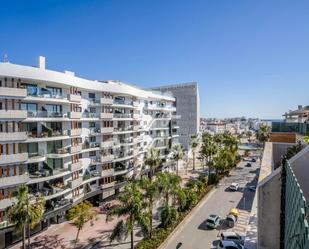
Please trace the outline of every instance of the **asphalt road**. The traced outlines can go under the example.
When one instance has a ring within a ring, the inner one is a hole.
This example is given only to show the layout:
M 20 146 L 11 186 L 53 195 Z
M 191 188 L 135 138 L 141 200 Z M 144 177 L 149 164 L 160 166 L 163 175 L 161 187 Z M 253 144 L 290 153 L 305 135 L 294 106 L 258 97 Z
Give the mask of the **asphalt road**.
M 208 230 L 205 225 L 205 221 L 210 214 L 216 214 L 223 218 L 225 218 L 231 208 L 236 207 L 240 210 L 246 210 L 250 212 L 254 196 L 254 192 L 248 190 L 248 186 L 256 185 L 256 177 L 259 171 L 259 159 L 257 163 L 252 163 L 252 167 L 243 167 L 248 162 L 240 162 L 236 169 L 232 171 L 230 176 L 222 180 L 216 189 L 210 193 L 207 199 L 203 201 L 202 205 L 192 214 L 186 222 L 173 236 L 168 242 L 165 248 L 168 249 L 200 249 L 215 248 L 219 240 L 218 236 L 222 230 L 218 229 L 212 230 Z M 236 182 L 240 184 L 240 189 L 236 192 L 231 192 L 227 191 L 228 186 L 233 182 Z M 176 246 L 181 242 L 183 244 L 179 247 Z

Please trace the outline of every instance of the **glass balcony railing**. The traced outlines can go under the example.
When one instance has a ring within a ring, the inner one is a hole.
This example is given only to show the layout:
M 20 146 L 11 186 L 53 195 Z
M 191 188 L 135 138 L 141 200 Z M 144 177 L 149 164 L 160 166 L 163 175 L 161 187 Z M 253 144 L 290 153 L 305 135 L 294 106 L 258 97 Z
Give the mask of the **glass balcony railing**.
M 61 112 L 56 112 L 40 111 L 28 111 L 28 117 L 39 117 L 46 118 L 53 117 L 60 118 L 64 117 L 64 114 Z
M 133 105 L 133 101 L 131 100 L 119 100 L 115 99 L 114 102 L 115 105 Z
M 44 88 L 34 87 L 30 88 L 32 89 L 27 89 L 27 95 L 33 97 L 47 98 L 62 99 L 67 99 L 67 95 L 64 94 L 59 92 L 60 93 L 53 93 Z
M 290 132 L 297 133 L 301 135 L 309 135 L 309 124 L 305 123 L 283 122 L 272 122 L 272 132 Z
M 133 117 L 132 114 L 128 113 L 123 114 L 125 113 L 114 113 L 113 116 L 114 114 L 114 118 L 132 118 Z

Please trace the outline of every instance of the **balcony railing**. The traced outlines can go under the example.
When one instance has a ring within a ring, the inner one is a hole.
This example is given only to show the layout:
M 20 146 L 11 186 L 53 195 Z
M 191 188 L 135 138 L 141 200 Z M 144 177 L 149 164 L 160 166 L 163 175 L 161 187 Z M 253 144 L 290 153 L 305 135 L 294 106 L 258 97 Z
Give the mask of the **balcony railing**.
M 1 132 L 0 135 L 0 142 L 15 141 L 21 141 L 26 140 L 27 137 L 27 133 L 25 132 Z
M 80 144 L 81 145 L 77 145 L 70 147 L 70 153 L 72 154 L 80 152 L 82 149 L 82 145 Z
M 82 99 L 80 95 L 69 94 L 68 97 L 69 101 L 74 102 L 81 102 L 81 98 Z
M 19 153 L 15 154 L 5 155 L 0 155 L 0 165 L 7 164 L 17 163 L 21 163 L 27 161 L 28 159 L 28 153 Z
M 5 87 L 0 87 L 0 96 L 13 97 L 25 98 L 27 96 L 27 92 L 26 89 L 17 88 Z
M 78 187 L 82 184 L 83 180 L 82 176 L 81 178 L 80 176 L 79 178 L 72 180 L 69 181 L 69 187 L 73 189 Z
M 101 133 L 112 133 L 114 131 L 114 127 L 101 127 Z
M 305 123 L 281 122 L 272 122 L 272 132 L 290 132 L 297 133 L 301 135 L 309 135 L 309 124 Z
M 114 113 L 113 116 L 115 118 L 124 118 L 124 119 L 128 118 L 132 118 L 133 115 L 129 113 Z
M 69 170 L 73 172 L 74 171 L 80 170 L 83 166 L 83 165 L 82 161 L 79 161 L 75 163 L 71 163 L 69 166 Z
M 102 155 L 101 158 L 101 162 L 108 162 L 114 160 L 114 157 L 116 157 L 112 154 L 108 154 L 110 155 Z
M 115 105 L 128 105 L 133 106 L 133 101 L 131 100 L 119 100 L 115 99 L 114 102 Z
M 80 112 L 69 112 L 69 118 L 74 119 L 80 119 L 82 117 L 82 113 Z
M 98 113 L 92 113 L 86 112 L 82 114 L 82 117 L 85 118 L 99 118 L 100 116 L 100 114 Z
M 0 110 L 0 119 L 26 119 L 27 117 L 27 111 L 23 110 Z
M 69 131 L 69 135 L 72 136 L 80 136 L 82 133 L 82 129 L 72 129 L 70 130 Z
M 61 112 L 56 112 L 40 111 L 28 111 L 27 116 L 28 114 L 28 118 L 40 118 L 38 117 L 45 118 L 63 118 L 67 116 L 68 115 Z
M 112 119 L 113 117 L 113 113 L 100 113 L 100 118 L 103 119 Z
M 101 104 L 110 105 L 112 105 L 114 101 L 113 100 L 112 98 L 101 98 L 100 101 Z

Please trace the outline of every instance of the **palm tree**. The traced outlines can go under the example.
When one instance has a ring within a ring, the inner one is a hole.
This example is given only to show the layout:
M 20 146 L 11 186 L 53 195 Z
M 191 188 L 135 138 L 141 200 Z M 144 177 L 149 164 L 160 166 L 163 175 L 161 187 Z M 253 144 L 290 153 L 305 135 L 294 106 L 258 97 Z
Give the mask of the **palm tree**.
M 153 213 L 154 203 L 159 196 L 158 182 L 156 181 L 152 181 L 148 178 L 147 177 L 143 177 L 139 182 L 139 185 L 142 190 L 143 194 L 143 196 L 147 201 L 148 210 L 149 218 L 149 232 L 148 237 L 150 238 L 152 237 L 153 221 Z
M 84 226 L 88 221 L 92 221 L 96 216 L 96 212 L 92 209 L 92 205 L 90 202 L 86 201 L 84 201 L 73 207 L 69 210 L 66 216 L 66 219 L 72 221 L 73 221 L 74 226 L 76 226 L 78 230 L 75 242 L 79 241 L 78 240 L 79 234 L 82 229 Z
M 214 155 L 215 156 L 217 154 L 219 147 L 219 146 L 215 140 L 214 136 L 208 133 L 204 133 L 202 137 L 202 146 L 200 152 L 201 155 L 206 159 L 206 163 L 208 167 L 209 171 L 210 174 L 212 166 L 213 165 L 212 160 Z M 218 139 L 219 138 L 215 139 L 218 140 Z
M 113 216 L 123 217 L 126 219 L 119 221 L 110 236 L 110 240 L 112 241 L 116 239 L 119 240 L 126 237 L 130 234 L 131 240 L 131 249 L 134 249 L 134 227 L 137 222 L 142 228 L 142 232 L 146 235 L 149 234 L 149 215 L 145 214 L 145 209 L 147 205 L 145 201 L 143 200 L 143 196 L 136 183 L 137 182 L 131 182 L 126 185 L 123 192 L 118 196 L 118 200 L 119 200 L 121 204 L 113 209 L 110 210 L 107 214 L 106 220 L 108 221 Z
M 196 150 L 199 144 L 198 138 L 196 134 L 195 134 L 191 136 L 190 144 L 191 150 L 192 148 L 193 160 L 193 170 L 195 170 L 195 158 Z
M 256 132 L 256 137 L 260 143 L 264 145 L 266 141 L 268 141 L 270 133 L 270 127 L 267 125 L 262 125 L 258 128 L 260 129 Z
M 173 207 L 172 207 L 165 203 L 162 210 L 161 217 L 161 225 L 163 228 L 167 228 L 170 225 L 174 223 L 177 219 L 177 210 Z
M 155 169 L 160 165 L 161 161 L 160 154 L 160 150 L 159 150 L 156 148 L 153 147 L 149 149 L 146 155 L 146 157 L 144 163 L 150 167 L 149 179 L 150 178 L 151 180 Z
M 184 153 L 182 148 L 180 144 L 175 144 L 172 149 L 172 157 L 174 161 L 175 159 L 176 163 L 176 173 L 178 176 L 179 172 L 177 171 L 179 171 L 178 167 L 179 161 L 180 160 L 184 157 Z
M 15 225 L 17 229 L 22 231 L 22 248 L 26 248 L 25 240 L 26 236 L 26 227 L 28 227 L 28 245 L 30 248 L 30 228 L 36 225 L 42 218 L 44 213 L 45 207 L 45 202 L 43 197 L 39 196 L 34 199 L 30 200 L 28 193 L 28 187 L 25 185 L 21 185 L 18 189 L 17 195 L 16 197 L 17 201 L 8 210 L 7 214 L 9 221 Z

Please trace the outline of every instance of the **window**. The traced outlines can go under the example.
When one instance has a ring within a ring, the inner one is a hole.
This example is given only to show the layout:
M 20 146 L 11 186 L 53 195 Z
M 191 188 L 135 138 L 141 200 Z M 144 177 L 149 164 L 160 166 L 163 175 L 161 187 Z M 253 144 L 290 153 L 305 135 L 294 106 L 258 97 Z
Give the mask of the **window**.
M 90 107 L 89 110 L 90 113 L 96 113 L 96 108 L 94 107 Z
M 92 157 L 96 156 L 96 151 L 90 151 L 89 154 L 90 157 Z
M 88 93 L 88 97 L 91 99 L 95 99 L 95 93 Z
M 51 87 L 46 87 L 47 92 L 52 96 L 61 96 L 62 94 L 62 90 L 61 88 Z
M 61 113 L 62 111 L 62 107 L 63 106 L 59 105 L 46 104 L 46 108 L 45 108 L 47 112 L 52 113 Z
M 96 137 L 95 136 L 91 136 L 90 138 L 90 142 L 96 142 Z

